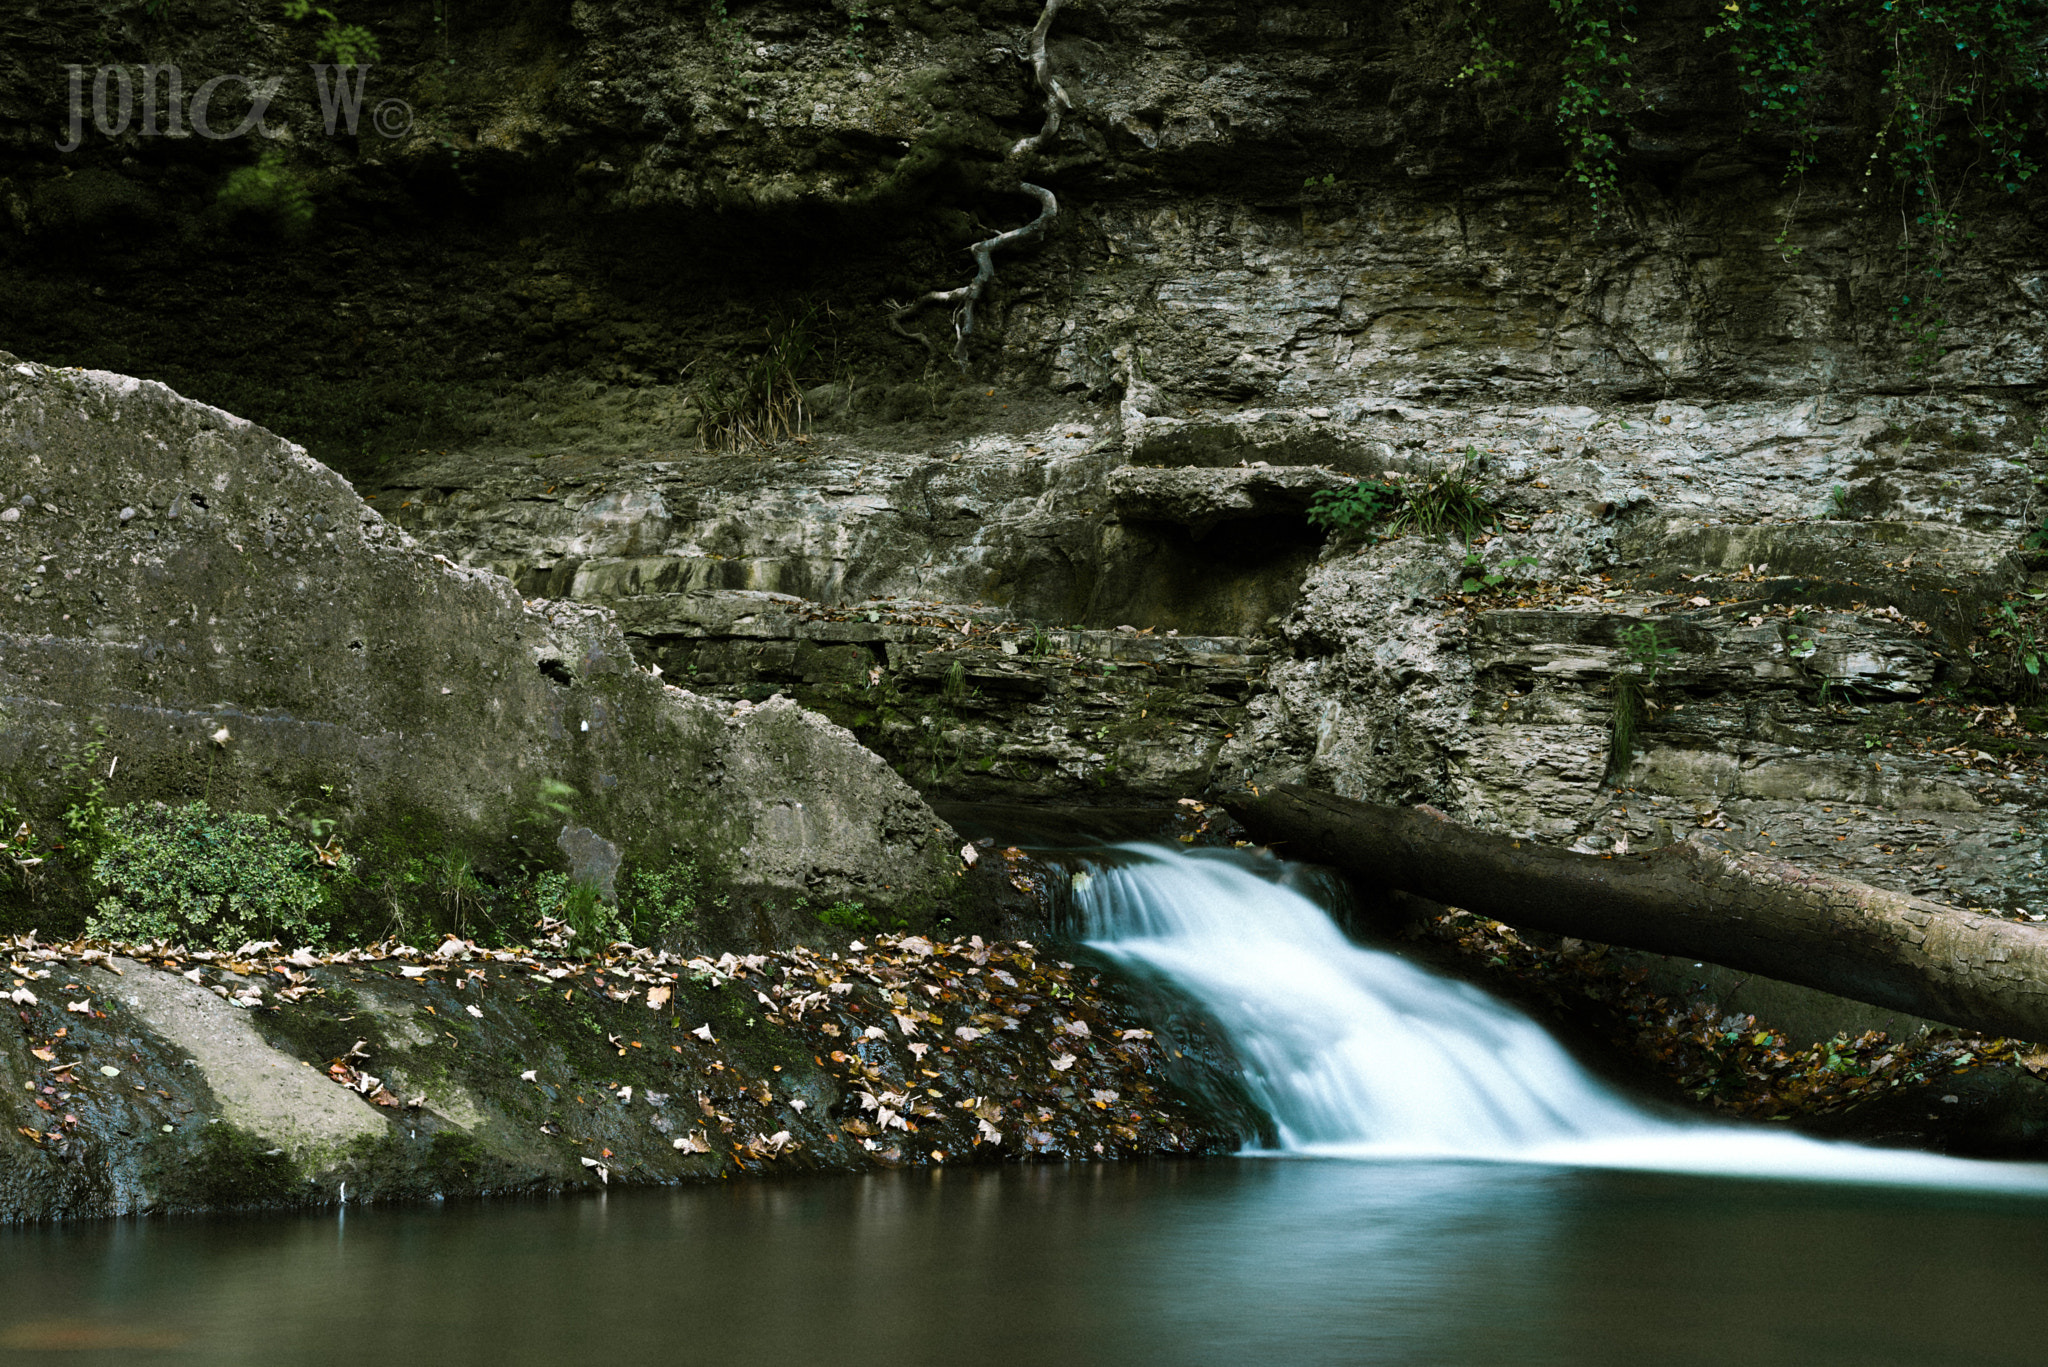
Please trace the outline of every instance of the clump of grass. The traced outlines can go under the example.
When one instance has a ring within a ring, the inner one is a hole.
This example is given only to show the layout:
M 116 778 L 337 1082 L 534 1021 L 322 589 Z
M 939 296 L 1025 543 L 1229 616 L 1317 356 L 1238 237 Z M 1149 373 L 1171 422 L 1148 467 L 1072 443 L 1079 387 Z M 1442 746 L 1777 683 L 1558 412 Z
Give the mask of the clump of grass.
M 808 419 L 803 400 L 801 375 L 815 365 L 820 355 L 814 326 L 816 310 L 811 309 L 779 330 L 767 329 L 767 344 L 760 354 L 736 369 L 722 369 L 696 385 L 695 402 L 701 414 L 700 438 L 707 449 L 737 451 L 803 436 Z
M 1614 677 L 1612 685 L 1613 700 L 1610 750 L 1606 775 L 1608 782 L 1619 782 L 1633 765 L 1636 738 L 1649 715 L 1648 695 L 1666 658 L 1677 653 L 1677 648 L 1662 643 L 1656 623 L 1648 622 L 1620 631 L 1625 666 Z
M 1440 466 L 1419 478 L 1402 482 L 1402 501 L 1391 517 L 1391 526 L 1397 531 L 1435 537 L 1454 532 L 1468 539 L 1497 521 L 1498 514 L 1485 497 L 1478 481 L 1484 461 L 1476 449 L 1468 447 L 1458 464 Z

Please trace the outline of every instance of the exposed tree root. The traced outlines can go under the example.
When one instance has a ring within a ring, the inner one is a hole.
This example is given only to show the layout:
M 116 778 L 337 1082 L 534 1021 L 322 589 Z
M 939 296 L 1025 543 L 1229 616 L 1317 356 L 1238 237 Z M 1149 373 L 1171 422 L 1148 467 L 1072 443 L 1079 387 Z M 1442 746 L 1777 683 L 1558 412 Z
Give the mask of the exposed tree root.
M 995 276 L 993 252 L 1040 237 L 1058 213 L 1057 201 L 1050 191 L 1020 179 L 1016 189 L 1037 198 L 1042 206 L 1040 214 L 1028 224 L 978 242 L 970 248 L 978 267 L 971 282 L 951 290 L 931 292 L 903 305 L 893 305 L 887 321 L 893 330 L 937 353 L 929 339 L 904 327 L 901 320 L 929 304 L 954 305 L 955 342 L 952 358 L 964 373 L 967 367 L 969 342 L 974 328 L 974 308 Z M 1048 0 L 1031 35 L 1031 61 L 1035 81 L 1045 100 L 1047 118 L 1039 133 L 1020 140 L 1012 149 L 1008 159 L 1024 170 L 1043 145 L 1060 131 L 1062 110 L 1072 105 L 1051 68 L 1045 41 L 1062 0 Z

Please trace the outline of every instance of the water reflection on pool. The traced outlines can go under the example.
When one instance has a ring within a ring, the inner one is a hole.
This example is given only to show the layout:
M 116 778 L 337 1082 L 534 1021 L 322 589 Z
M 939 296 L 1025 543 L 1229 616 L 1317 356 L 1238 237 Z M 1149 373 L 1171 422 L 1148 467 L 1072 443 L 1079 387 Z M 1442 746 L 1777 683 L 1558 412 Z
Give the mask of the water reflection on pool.
M 2048 1203 L 2033 1199 L 1482 1164 L 1229 1160 L 914 1173 L 569 1199 L 288 1217 L 125 1222 L 0 1232 L 0 1353 L 13 1360 L 247 1363 L 449 1362 L 1415 1364 L 2036 1364 L 2044 1360 L 2038 1310 L 2048 1299 Z

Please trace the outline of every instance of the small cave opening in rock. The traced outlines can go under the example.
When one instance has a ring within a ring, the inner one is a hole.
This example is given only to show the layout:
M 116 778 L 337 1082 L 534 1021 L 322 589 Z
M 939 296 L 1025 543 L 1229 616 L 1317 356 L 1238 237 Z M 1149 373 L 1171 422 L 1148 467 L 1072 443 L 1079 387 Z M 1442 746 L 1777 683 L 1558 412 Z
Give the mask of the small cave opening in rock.
M 551 681 L 566 687 L 575 684 L 574 676 L 564 663 L 555 659 L 544 659 L 539 662 L 538 667 L 540 673 Z
M 1088 623 L 1102 627 L 1125 625 L 1208 635 L 1239 636 L 1260 634 L 1295 605 L 1303 578 L 1322 547 L 1323 535 L 1297 514 L 1277 514 L 1222 522 L 1200 534 L 1187 527 L 1161 523 L 1128 523 L 1121 545 L 1105 559 L 1089 606 Z

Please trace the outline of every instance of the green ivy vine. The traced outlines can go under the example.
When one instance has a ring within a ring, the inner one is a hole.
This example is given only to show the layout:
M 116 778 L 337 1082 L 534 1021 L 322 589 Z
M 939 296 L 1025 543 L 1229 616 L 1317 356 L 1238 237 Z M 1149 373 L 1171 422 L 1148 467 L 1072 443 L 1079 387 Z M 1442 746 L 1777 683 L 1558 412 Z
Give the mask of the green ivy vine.
M 1621 28 L 1622 16 L 1636 14 L 1636 5 L 1612 0 L 1549 0 L 1550 8 L 1558 20 L 1565 46 L 1556 121 L 1566 140 L 1571 159 L 1569 174 L 1588 194 L 1596 220 L 1604 221 L 1619 211 L 1621 200 L 1616 140 L 1599 125 L 1612 119 L 1614 96 L 1631 88 L 1628 46 L 1636 40 Z

